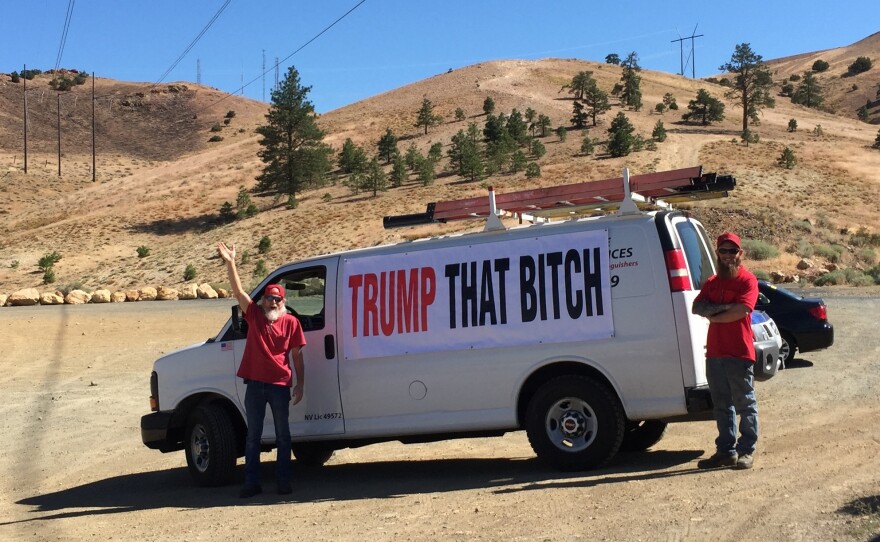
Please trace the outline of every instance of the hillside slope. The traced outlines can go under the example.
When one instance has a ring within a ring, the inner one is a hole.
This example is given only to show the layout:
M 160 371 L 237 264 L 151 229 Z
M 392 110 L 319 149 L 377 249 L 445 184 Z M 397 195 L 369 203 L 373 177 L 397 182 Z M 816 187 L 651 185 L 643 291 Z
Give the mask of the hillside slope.
M 754 267 L 792 271 L 799 257 L 792 252 L 799 240 L 814 245 L 848 243 L 851 233 L 862 227 L 878 232 L 875 196 L 880 190 L 880 152 L 870 148 L 878 128 L 845 115 L 809 110 L 780 98 L 775 109 L 764 110 L 759 127 L 760 142 L 746 147 L 738 139 L 741 111 L 726 100 L 726 120 L 707 126 L 681 123 L 680 115 L 701 87 L 723 101 L 724 87 L 665 73 L 642 71 L 643 110 L 637 112 L 615 105 L 588 134 L 605 141 L 610 120 L 622 110 L 645 139 L 660 120 L 670 134 L 656 149 L 618 158 L 582 155 L 579 150 L 584 133 L 570 128 L 564 143 L 554 134 L 541 138 L 548 152 L 539 161 L 541 178 L 527 181 L 523 173 L 497 175 L 474 184 L 442 171 L 449 159 L 443 158 L 433 185 L 422 186 L 413 175 L 405 185 L 379 194 L 351 194 L 337 174 L 330 185 L 298 195 L 299 207 L 287 210 L 282 199 L 269 195 L 251 196 L 263 213 L 223 226 L 215 218 L 224 201 L 234 202 L 240 186 L 252 187 L 261 167 L 254 128 L 263 120 L 267 105 L 188 83 L 153 89 L 146 85 L 98 80 L 98 94 L 118 93 L 119 98 L 99 108 L 97 183 L 91 180 L 89 83 L 75 89 L 75 107 L 64 106 L 63 176 L 58 178 L 52 105 L 46 95 L 38 107 L 29 96 L 29 171 L 22 171 L 21 118 L 21 88 L 7 81 L 0 83 L 0 233 L 0 294 L 31 286 L 46 290 L 76 286 L 117 289 L 150 285 L 180 285 L 188 263 L 197 268 L 197 281 L 224 282 L 226 277 L 213 248 L 217 241 L 234 242 L 251 256 L 242 273 L 249 275 L 261 257 L 269 269 L 289 260 L 453 230 L 482 227 L 476 223 L 382 231 L 381 216 L 422 211 L 426 202 L 484 194 L 488 183 L 501 192 L 620 176 L 623 167 L 641 173 L 703 164 L 704 170 L 735 174 L 739 184 L 728 199 L 693 206 L 712 232 L 731 226 L 779 247 L 782 255 Z M 483 125 L 482 102 L 491 95 L 499 113 L 531 108 L 552 118 L 553 126 L 569 126 L 573 101 L 562 88 L 578 71 L 589 70 L 606 91 L 621 79 L 619 67 L 572 59 L 488 62 L 441 74 L 321 115 L 319 122 L 337 151 L 348 137 L 371 152 L 387 127 L 399 137 L 401 151 L 413 144 L 425 153 L 434 141 L 448 147 L 451 136 L 471 122 Z M 423 97 L 428 97 L 445 121 L 425 134 L 413 124 Z M 36 264 L 40 257 L 55 250 L 63 257 L 55 266 L 57 283 L 41 287 L 42 275 Z M 674 94 L 681 109 L 661 116 L 652 110 L 666 92 Z M 782 169 L 775 163 L 786 145 L 795 151 L 799 164 L 793 169 Z M 865 267 L 869 262 L 851 246 L 843 264 Z M 272 240 L 272 250 L 259 256 L 256 247 L 264 235 Z M 773 68 L 796 71 L 809 58 Z M 217 122 L 224 141 L 207 143 Z M 148 246 L 151 255 L 139 259 L 135 249 Z M 453 121 L 458 107 L 466 112 L 465 121 Z M 228 111 L 236 111 L 229 125 L 221 124 Z M 798 131 L 786 130 L 791 118 L 797 119 Z M 864 76 L 877 79 L 877 65 Z

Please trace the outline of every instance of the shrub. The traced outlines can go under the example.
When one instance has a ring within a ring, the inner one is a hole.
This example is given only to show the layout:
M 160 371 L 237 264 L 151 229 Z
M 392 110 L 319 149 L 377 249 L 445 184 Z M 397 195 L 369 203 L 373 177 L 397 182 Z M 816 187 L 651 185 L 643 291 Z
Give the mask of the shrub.
M 223 121 L 224 125 L 229 125 L 231 121 L 231 119 L 229 118 L 225 118 Z
M 747 129 L 747 130 L 743 131 L 740 136 L 741 140 L 747 144 L 758 143 L 760 138 L 757 133 Z
M 230 202 L 226 201 L 222 205 L 219 211 L 219 218 L 221 222 L 225 223 L 229 223 L 235 220 L 236 216 L 233 206 Z
M 872 247 L 865 247 L 856 252 L 856 258 L 860 261 L 867 263 L 865 264 L 873 265 L 876 261 L 876 253 Z
M 870 70 L 872 66 L 872 62 L 870 58 L 859 56 L 848 68 L 848 72 L 852 75 L 864 72 Z
M 818 136 L 822 136 L 824 132 L 823 131 L 821 124 L 818 125 L 817 124 L 813 130 L 814 135 Z
M 747 239 L 743 241 L 743 248 L 746 252 L 749 258 L 756 260 L 764 260 L 778 256 L 778 249 L 772 245 L 760 240 L 755 240 Z
M 813 246 L 805 239 L 799 239 L 796 243 L 793 249 L 794 253 L 799 256 L 803 258 L 808 258 L 812 256 L 814 252 Z
M 541 173 L 540 168 L 538 164 L 534 162 L 530 162 L 526 167 L 525 174 L 527 179 L 531 179 L 540 177 Z
M 796 119 L 793 118 L 789 120 L 788 125 L 788 131 L 791 132 L 795 132 L 797 129 L 797 123 Z
M 653 139 L 658 142 L 663 142 L 667 137 L 667 131 L 664 126 L 662 122 L 658 120 L 653 129 L 652 134 Z
M 222 131 L 222 127 L 220 123 L 215 123 L 210 129 L 211 132 L 218 132 Z
M 255 279 L 262 280 L 268 273 L 265 262 L 265 261 L 261 259 L 256 262 L 255 268 L 253 272 L 253 276 Z
M 289 194 L 288 197 L 286 204 L 286 208 L 289 209 L 295 209 L 298 207 L 298 203 L 299 203 L 294 194 Z
M 814 62 L 812 66 L 812 70 L 816 72 L 822 72 L 826 71 L 829 67 L 829 63 L 825 61 L 820 59 Z
M 810 233 L 813 231 L 813 227 L 811 223 L 807 220 L 799 220 L 793 222 L 792 225 L 795 228 L 802 231 Z
M 458 121 L 460 121 L 465 120 L 466 116 L 464 111 L 463 109 L 459 107 L 460 108 L 456 108 L 454 118 Z
M 209 142 L 219 142 L 224 140 L 223 136 L 215 135 L 214 136 L 210 137 L 208 141 Z
M 183 277 L 184 281 L 191 281 L 195 278 L 197 273 L 195 267 L 191 264 L 187 264 L 187 265 L 184 271 Z
M 777 160 L 778 165 L 786 169 L 791 169 L 795 167 L 797 160 L 793 150 L 786 146 L 783 151 L 781 155 Z
M 818 245 L 814 250 L 815 255 L 826 259 L 830 262 L 835 263 L 839 262 L 844 249 L 844 248 L 839 245 Z
M 142 245 L 136 248 L 136 250 L 139 258 L 144 258 L 149 255 L 151 249 L 146 246 Z
M 56 276 L 53 267 L 48 267 L 50 268 L 45 269 L 43 276 L 43 284 L 50 284 L 55 282 Z
M 870 234 L 864 226 L 855 233 L 850 236 L 850 244 L 857 246 L 880 246 L 880 234 Z
M 866 274 L 872 278 L 876 284 L 880 284 L 880 265 L 875 265 L 866 271 Z
M 561 126 L 556 129 L 556 134 L 559 140 L 559 141 L 563 142 L 566 140 L 567 136 L 567 131 L 565 127 Z
M 242 254 L 241 259 L 241 265 L 247 265 L 250 261 L 250 255 L 249 251 L 245 250 Z
M 19 83 L 20 81 L 20 76 L 15 72 L 14 71 L 11 75 L 11 82 L 14 83 Z
M 793 74 L 789 76 L 789 81 L 793 81 L 794 82 L 799 81 L 801 78 L 801 76 L 797 74 Z
M 258 244 L 258 253 L 263 254 L 267 253 L 271 248 L 271 239 L 267 236 L 263 236 L 260 240 Z
M 843 271 L 847 283 L 854 286 L 868 286 L 873 284 L 874 282 L 873 278 L 862 271 L 854 268 L 848 268 Z
M 20 264 L 19 260 L 13 260 L 10 264 L 10 268 L 12 269 L 16 269 L 18 268 Z
M 230 119 L 235 117 L 236 116 L 236 112 L 233 110 L 229 110 L 225 116 L 225 118 Z
M 46 271 L 50 269 L 61 259 L 61 255 L 54 251 L 46 254 L 38 260 L 38 266 L 41 270 Z
M 588 135 L 583 138 L 580 149 L 582 153 L 586 155 L 590 155 L 594 152 L 595 146 L 593 139 Z
M 321 198 L 324 203 L 332 201 L 332 195 L 328 192 L 323 195 L 322 198 Z
M 833 285 L 841 285 L 846 283 L 846 278 L 844 272 L 841 270 L 837 270 L 824 274 L 817 278 L 814 284 L 818 286 Z

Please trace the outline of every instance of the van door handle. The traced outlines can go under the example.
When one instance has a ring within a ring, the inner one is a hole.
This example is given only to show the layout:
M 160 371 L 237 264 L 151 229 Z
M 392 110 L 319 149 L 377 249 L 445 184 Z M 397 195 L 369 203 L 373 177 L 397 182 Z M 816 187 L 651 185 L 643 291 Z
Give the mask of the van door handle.
M 326 359 L 331 360 L 335 358 L 335 342 L 333 334 L 329 334 L 324 337 L 324 347 L 325 355 Z

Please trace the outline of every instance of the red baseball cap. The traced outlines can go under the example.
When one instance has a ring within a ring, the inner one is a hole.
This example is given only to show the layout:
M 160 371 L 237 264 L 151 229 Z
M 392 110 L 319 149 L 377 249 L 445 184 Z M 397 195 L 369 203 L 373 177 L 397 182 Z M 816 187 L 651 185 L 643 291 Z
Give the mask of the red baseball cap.
M 284 298 L 286 297 L 285 290 L 283 286 L 279 284 L 269 284 L 265 290 L 265 295 L 272 295 Z
M 730 232 L 723 233 L 717 238 L 716 247 L 718 247 L 725 242 L 729 242 L 735 244 L 738 248 L 742 248 L 741 243 L 740 237 L 734 233 Z

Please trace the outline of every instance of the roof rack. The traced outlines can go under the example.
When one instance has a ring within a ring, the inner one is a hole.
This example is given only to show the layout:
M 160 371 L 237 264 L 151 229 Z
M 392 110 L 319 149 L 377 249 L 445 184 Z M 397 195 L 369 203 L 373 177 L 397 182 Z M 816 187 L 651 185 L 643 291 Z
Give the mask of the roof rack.
M 426 212 L 383 217 L 383 225 L 386 229 L 467 219 L 487 219 L 486 230 L 503 229 L 498 214 L 517 215 L 522 220 L 544 220 L 552 218 L 569 218 L 598 210 L 618 209 L 620 214 L 640 213 L 640 205 L 666 207 L 674 203 L 726 197 L 736 184 L 734 176 L 702 173 L 702 165 L 688 168 L 630 176 L 628 169 L 624 169 L 622 177 L 507 193 L 496 195 L 493 188 L 489 187 L 489 196 L 428 203 Z

